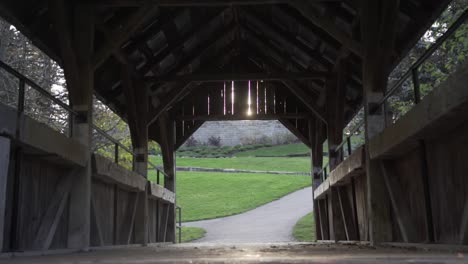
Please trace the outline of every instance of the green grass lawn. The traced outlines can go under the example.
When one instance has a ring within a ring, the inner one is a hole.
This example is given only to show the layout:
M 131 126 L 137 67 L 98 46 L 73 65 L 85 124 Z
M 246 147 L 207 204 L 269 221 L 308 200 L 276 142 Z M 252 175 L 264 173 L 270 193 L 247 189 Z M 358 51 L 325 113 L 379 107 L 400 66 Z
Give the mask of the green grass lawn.
M 198 239 L 202 238 L 205 234 L 206 233 L 205 229 L 196 227 L 182 227 L 182 233 L 181 242 L 183 243 L 192 241 Z M 179 236 L 179 229 L 177 229 L 177 233 L 176 236 L 178 242 L 179 240 L 178 241 Z
M 316 240 L 315 231 L 314 218 L 313 213 L 309 213 L 300 219 L 296 224 L 293 229 L 293 237 L 299 241 L 309 242 L 314 241 Z
M 310 172 L 311 162 L 310 157 L 296 157 L 292 158 L 286 157 L 254 157 L 256 158 L 248 157 L 222 158 L 194 158 L 178 157 L 176 161 L 177 166 L 201 167 L 206 168 L 226 168 L 252 170 L 279 171 L 304 172 Z M 163 164 L 160 156 L 150 156 L 150 161 L 157 165 Z
M 299 143 L 294 144 L 278 145 L 277 146 L 267 147 L 251 150 L 240 152 L 235 154 L 235 156 L 240 157 L 244 157 L 267 156 L 282 156 L 302 154 L 310 154 L 310 150 L 305 144 Z
M 191 221 L 205 219 L 209 219 L 236 214 L 246 211 L 280 198 L 287 194 L 311 185 L 311 177 L 264 174 L 232 173 L 180 172 L 177 175 L 177 204 L 182 207 L 182 215 L 183 221 Z

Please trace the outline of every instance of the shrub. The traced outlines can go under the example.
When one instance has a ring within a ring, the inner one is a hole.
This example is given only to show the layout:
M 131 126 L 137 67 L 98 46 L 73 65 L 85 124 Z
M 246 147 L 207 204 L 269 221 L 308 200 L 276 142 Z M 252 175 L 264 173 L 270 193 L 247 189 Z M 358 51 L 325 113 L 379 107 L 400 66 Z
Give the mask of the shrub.
M 219 137 L 212 136 L 208 138 L 208 145 L 218 147 L 222 146 L 221 145 L 221 138 Z
M 199 145 L 199 142 L 193 137 L 189 137 L 186 142 L 186 144 L 185 142 L 186 147 L 195 147 Z

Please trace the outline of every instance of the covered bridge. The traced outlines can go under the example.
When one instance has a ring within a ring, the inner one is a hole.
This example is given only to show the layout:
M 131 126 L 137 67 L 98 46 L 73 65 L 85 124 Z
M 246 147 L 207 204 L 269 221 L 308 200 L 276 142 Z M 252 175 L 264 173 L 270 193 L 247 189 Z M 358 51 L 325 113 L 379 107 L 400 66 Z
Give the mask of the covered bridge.
M 64 68 L 72 127 L 71 135 L 54 134 L 21 114 L 21 103 L 16 111 L 2 106 L 0 116 L 0 249 L 4 252 L 57 249 L 86 249 L 90 247 L 175 241 L 175 194 L 176 190 L 175 151 L 207 120 L 278 120 L 311 149 L 317 236 L 319 240 L 359 240 L 377 244 L 385 242 L 468 244 L 468 184 L 466 180 L 467 140 L 468 67 L 466 63 L 430 94 L 420 100 L 417 69 L 409 73 L 414 77 L 416 106 L 397 122 L 389 122 L 386 107 L 388 76 L 449 4 L 450 0 L 290 0 L 218 0 L 102 0 L 96 1 L 74 0 L 1 0 L 0 15 L 28 37 L 38 47 Z M 130 128 L 134 159 L 132 172 L 90 152 L 92 126 L 92 98 L 93 94 L 125 120 Z M 149 139 L 160 143 L 164 164 L 164 187 L 146 181 Z M 353 151 L 343 138 L 343 130 L 363 106 L 364 112 L 365 145 Z M 18 76 L 20 86 L 36 87 L 31 81 L 2 63 L 2 68 Z M 322 161 L 323 144 L 327 139 L 330 160 L 328 172 Z M 447 35 L 467 20 L 466 10 Z

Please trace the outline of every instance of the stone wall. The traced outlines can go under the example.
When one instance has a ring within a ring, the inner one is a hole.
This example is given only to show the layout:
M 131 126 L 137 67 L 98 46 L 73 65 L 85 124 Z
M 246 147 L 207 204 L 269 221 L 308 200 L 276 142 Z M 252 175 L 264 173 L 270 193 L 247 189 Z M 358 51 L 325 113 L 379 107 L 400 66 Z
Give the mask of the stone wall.
M 220 137 L 221 139 L 221 144 L 225 146 L 233 146 L 243 144 L 251 144 L 256 142 L 259 143 L 266 143 L 264 140 L 269 141 L 268 143 L 283 143 L 280 141 L 287 139 L 293 139 L 296 137 L 278 121 L 269 121 L 247 120 L 242 121 L 229 121 L 207 122 L 200 127 L 199 130 L 194 133 L 193 137 L 199 142 L 206 143 L 211 136 Z

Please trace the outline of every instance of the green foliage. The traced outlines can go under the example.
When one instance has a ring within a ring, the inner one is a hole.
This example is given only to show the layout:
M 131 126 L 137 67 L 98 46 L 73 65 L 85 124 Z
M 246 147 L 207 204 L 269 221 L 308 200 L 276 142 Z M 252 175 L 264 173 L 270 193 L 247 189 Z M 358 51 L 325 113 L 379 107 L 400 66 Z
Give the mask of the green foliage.
M 206 230 L 202 228 L 194 227 L 182 227 L 182 233 L 181 242 L 184 243 L 196 240 L 201 238 L 206 234 Z M 180 228 L 176 230 L 176 236 L 178 242 Z
M 454 35 L 445 41 L 419 68 L 419 79 L 421 96 L 423 97 L 440 84 L 464 62 L 468 53 L 468 25 L 465 21 L 459 28 Z M 402 77 L 412 64 L 418 60 L 422 55 L 450 26 L 468 6 L 468 0 L 454 0 L 419 41 L 393 71 L 390 75 L 389 80 L 389 90 L 393 85 L 393 83 L 397 81 Z M 414 93 L 413 89 L 414 85 L 410 77 L 400 86 L 395 94 L 388 99 L 388 109 L 392 114 L 392 121 L 394 122 L 409 111 L 414 106 Z
M 182 157 L 205 158 L 211 158 L 232 157 L 236 153 L 242 151 L 261 148 L 263 147 L 270 146 L 269 144 L 257 144 L 255 145 L 240 145 L 232 147 L 233 146 L 219 146 L 219 147 L 208 145 L 199 145 L 191 147 L 186 146 L 182 148 L 177 151 L 177 156 Z
M 216 173 L 194 172 L 178 172 L 177 177 L 177 204 L 182 207 L 182 213 L 183 221 L 190 221 L 215 218 L 225 216 L 241 213 L 280 198 L 287 194 L 311 185 L 311 181 L 310 177 L 265 174 L 231 173 Z
M 315 241 L 316 239 L 315 221 L 313 213 L 309 213 L 300 219 L 296 224 L 293 229 L 293 235 L 295 239 L 299 241 L 310 242 Z
M 235 154 L 236 157 L 253 157 L 258 156 L 269 157 L 273 156 L 282 157 L 292 155 L 310 155 L 310 150 L 307 146 L 302 143 L 296 143 L 292 144 L 280 145 L 275 146 L 259 148 L 254 150 L 246 150 Z
M 178 157 L 176 161 L 177 166 L 184 167 L 220 168 L 230 169 L 228 168 L 237 169 L 254 170 L 273 171 L 307 172 L 310 172 L 311 161 L 309 157 L 258 157 L 254 158 L 246 157 L 224 158 L 196 158 Z M 163 164 L 160 156 L 150 156 L 150 160 L 155 164 Z

